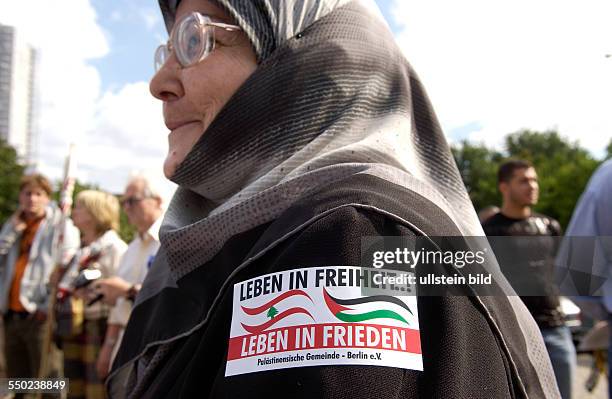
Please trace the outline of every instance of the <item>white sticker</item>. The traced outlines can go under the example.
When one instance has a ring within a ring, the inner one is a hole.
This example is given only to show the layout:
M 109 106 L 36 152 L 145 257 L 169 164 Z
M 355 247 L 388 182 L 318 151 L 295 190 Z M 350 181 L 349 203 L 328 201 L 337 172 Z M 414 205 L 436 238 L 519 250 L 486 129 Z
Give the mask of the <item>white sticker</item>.
M 416 296 L 401 296 L 401 291 L 408 290 L 397 286 L 390 289 L 398 295 L 363 295 L 362 287 L 376 287 L 375 282 L 380 282 L 380 271 L 356 267 L 342 266 L 307 268 L 265 275 L 234 285 L 233 311 L 225 376 L 231 376 L 269 370 L 298 367 L 340 365 L 374 365 L 416 370 L 423 370 Z

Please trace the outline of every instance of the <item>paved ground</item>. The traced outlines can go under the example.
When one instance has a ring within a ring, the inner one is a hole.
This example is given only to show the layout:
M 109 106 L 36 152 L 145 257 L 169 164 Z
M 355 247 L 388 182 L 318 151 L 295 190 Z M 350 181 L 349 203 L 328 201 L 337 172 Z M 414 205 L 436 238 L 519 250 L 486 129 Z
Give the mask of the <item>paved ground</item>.
M 578 366 L 576 378 L 574 382 L 574 390 L 573 399 L 607 399 L 607 378 L 604 376 L 601 377 L 593 393 L 590 393 L 586 390 L 584 384 L 590 374 L 591 357 L 586 354 L 580 354 L 578 357 Z

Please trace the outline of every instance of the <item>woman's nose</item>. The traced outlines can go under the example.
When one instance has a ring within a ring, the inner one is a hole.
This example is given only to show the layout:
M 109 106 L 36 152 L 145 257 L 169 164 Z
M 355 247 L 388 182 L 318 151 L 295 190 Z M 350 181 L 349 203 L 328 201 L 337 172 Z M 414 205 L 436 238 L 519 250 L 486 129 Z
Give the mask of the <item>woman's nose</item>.
M 180 77 L 182 68 L 173 52 L 172 52 L 160 68 L 151 79 L 150 84 L 150 91 L 153 96 L 158 99 L 165 102 L 172 101 L 182 97 L 184 94 L 184 89 Z

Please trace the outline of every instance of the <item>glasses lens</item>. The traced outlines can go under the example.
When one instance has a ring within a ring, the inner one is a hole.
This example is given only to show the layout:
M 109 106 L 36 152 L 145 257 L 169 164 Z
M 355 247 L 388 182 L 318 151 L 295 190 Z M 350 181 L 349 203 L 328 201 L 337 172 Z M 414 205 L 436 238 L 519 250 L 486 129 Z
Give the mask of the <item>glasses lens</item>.
M 182 66 L 185 67 L 192 65 L 202 60 L 208 55 L 211 38 L 210 32 L 210 28 L 206 26 L 206 22 L 210 22 L 208 18 L 197 13 L 192 13 L 178 24 L 175 38 L 176 42 L 174 43 L 177 57 Z
M 121 205 L 125 207 L 131 207 L 137 204 L 145 198 L 131 197 L 126 197 L 121 200 Z
M 154 57 L 154 68 L 155 72 L 159 71 L 162 67 L 168 58 L 169 54 L 169 51 L 167 45 L 161 45 L 156 49 Z

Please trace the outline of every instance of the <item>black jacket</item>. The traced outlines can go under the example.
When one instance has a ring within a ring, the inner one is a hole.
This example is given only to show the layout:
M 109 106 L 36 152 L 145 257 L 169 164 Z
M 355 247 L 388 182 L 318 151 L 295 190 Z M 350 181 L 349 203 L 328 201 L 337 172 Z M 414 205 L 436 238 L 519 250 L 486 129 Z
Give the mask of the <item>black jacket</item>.
M 274 221 L 233 237 L 214 258 L 177 282 L 178 288 L 168 288 L 135 308 L 114 366 L 109 388 L 111 396 L 190 398 L 194 397 L 253 398 L 497 398 L 550 397 L 550 381 L 541 381 L 540 375 L 551 375 L 549 364 L 544 356 L 536 366 L 526 353 L 535 347 L 521 330 L 515 311 L 506 297 L 450 296 L 426 296 L 417 298 L 424 372 L 399 368 L 366 366 L 326 366 L 292 368 L 224 377 L 232 310 L 232 288 L 235 283 L 269 273 L 299 268 L 332 265 L 360 265 L 361 237 L 370 236 L 459 235 L 459 231 L 442 210 L 420 195 L 372 176 L 352 176 L 336 186 L 313 194 L 299 202 Z M 161 351 L 147 343 L 166 341 Z M 141 383 L 134 387 L 136 372 Z

